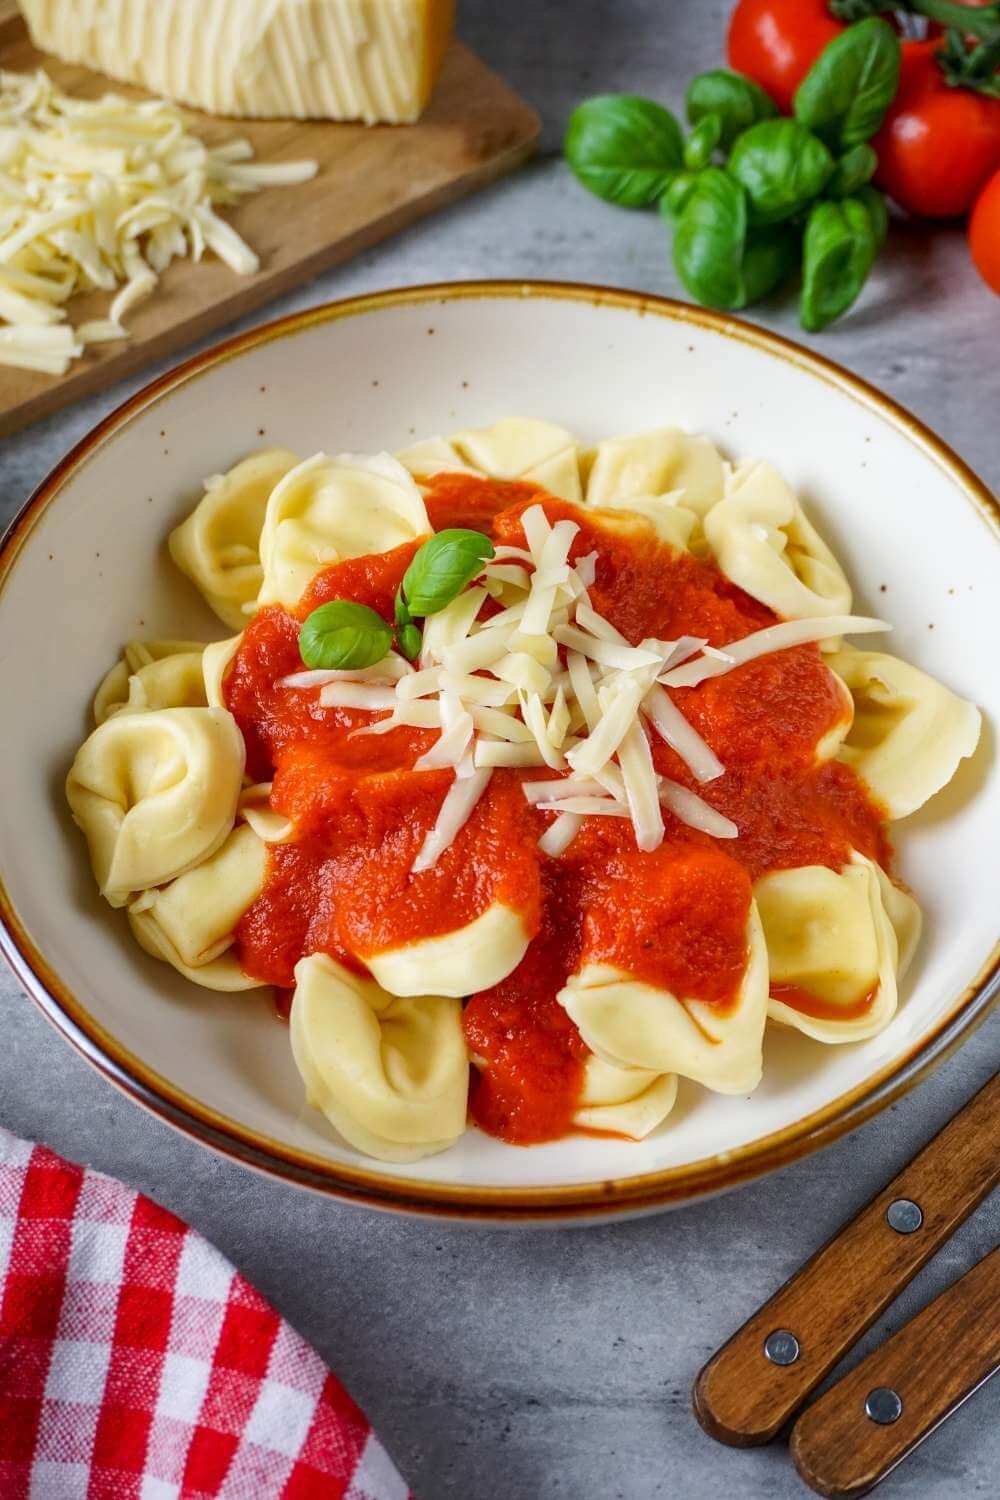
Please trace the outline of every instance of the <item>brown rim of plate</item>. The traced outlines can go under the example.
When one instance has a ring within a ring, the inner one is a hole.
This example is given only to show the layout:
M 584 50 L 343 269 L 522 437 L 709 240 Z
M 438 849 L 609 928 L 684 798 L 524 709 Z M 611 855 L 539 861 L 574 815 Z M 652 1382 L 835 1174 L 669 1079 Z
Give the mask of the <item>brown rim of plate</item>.
M 568 1185 L 514 1188 L 423 1183 L 341 1163 L 293 1148 L 250 1130 L 176 1088 L 117 1042 L 59 979 L 25 929 L 0 878 L 0 949 L 21 984 L 48 1019 L 93 1066 L 126 1094 L 192 1139 L 276 1178 L 366 1206 L 446 1219 L 530 1223 L 600 1220 L 604 1216 L 647 1212 L 724 1191 L 784 1166 L 836 1140 L 909 1091 L 983 1021 L 1000 992 L 1000 938 L 979 973 L 926 1036 L 863 1083 L 790 1126 L 727 1153 L 633 1177 Z M 691 324 L 755 347 L 832 386 L 895 427 L 946 473 L 995 531 L 1000 530 L 1000 504 L 974 472 L 941 439 L 903 407 L 860 378 L 779 335 L 726 315 L 656 296 L 579 283 L 488 280 L 424 285 L 345 298 L 280 318 L 223 341 L 179 365 L 141 389 L 101 421 L 52 469 L 12 521 L 0 544 L 0 593 L 38 519 L 66 483 L 131 419 L 179 387 L 257 347 L 319 325 L 403 305 L 440 304 L 467 299 L 540 297 L 616 308 Z

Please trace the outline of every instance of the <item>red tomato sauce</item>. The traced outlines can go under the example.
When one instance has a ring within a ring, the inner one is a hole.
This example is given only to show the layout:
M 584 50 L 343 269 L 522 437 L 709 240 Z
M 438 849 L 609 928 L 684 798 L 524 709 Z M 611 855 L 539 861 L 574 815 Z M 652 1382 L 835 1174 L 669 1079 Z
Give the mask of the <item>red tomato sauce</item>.
M 676 755 L 655 735 L 652 749 L 657 770 L 692 788 L 740 827 L 739 839 L 719 841 L 683 825 L 665 810 L 665 842 L 651 854 L 638 853 L 628 821 L 589 817 L 562 858 L 549 860 L 536 847 L 549 819 L 526 803 L 520 782 L 553 773 L 498 769 L 467 824 L 433 869 L 413 875 L 411 865 L 451 783 L 451 771 L 415 772 L 413 766 L 437 733 L 403 727 L 383 735 L 357 734 L 381 717 L 367 712 L 319 707 L 319 690 L 282 688 L 280 679 L 303 669 L 296 644 L 300 622 L 317 605 L 338 597 L 368 604 L 391 622 L 395 593 L 418 543 L 334 565 L 318 574 L 294 612 L 267 606 L 252 619 L 225 680 L 225 697 L 246 739 L 249 774 L 272 785 L 271 804 L 296 822 L 295 842 L 270 848 L 266 887 L 237 927 L 237 953 L 246 972 L 287 991 L 298 958 L 320 950 L 356 968 L 380 950 L 464 926 L 498 900 L 520 911 L 531 939 L 522 964 L 500 984 L 467 999 L 465 1031 L 473 1057 L 470 1109 L 476 1124 L 505 1140 L 525 1144 L 567 1134 L 579 1105 L 587 1048 L 555 996 L 568 977 L 587 962 L 612 964 L 651 984 L 720 1007 L 734 1003 L 745 967 L 747 918 L 753 880 L 770 870 L 818 863 L 840 869 L 853 848 L 888 865 L 884 817 L 852 770 L 838 762 L 816 763 L 816 745 L 844 716 L 843 696 L 815 645 L 784 650 L 672 696 L 727 768 L 717 780 L 699 787 Z M 427 509 L 435 530 L 461 525 L 489 532 L 497 542 L 523 544 L 520 514 L 542 498 L 550 520 L 569 515 L 581 526 L 570 556 L 598 552 L 592 604 L 631 641 L 698 634 L 719 647 L 776 621 L 776 616 L 727 580 L 715 565 L 660 543 L 645 523 L 632 523 L 617 512 L 584 512 L 529 485 L 447 473 L 428 481 Z M 815 1016 L 818 998 L 783 986 L 780 999 Z
M 860 1019 L 869 1011 L 874 1003 L 877 991 L 872 990 L 845 1005 L 826 1000 L 796 986 L 787 984 L 771 983 L 769 994 L 772 998 L 811 1018 L 836 1021 Z

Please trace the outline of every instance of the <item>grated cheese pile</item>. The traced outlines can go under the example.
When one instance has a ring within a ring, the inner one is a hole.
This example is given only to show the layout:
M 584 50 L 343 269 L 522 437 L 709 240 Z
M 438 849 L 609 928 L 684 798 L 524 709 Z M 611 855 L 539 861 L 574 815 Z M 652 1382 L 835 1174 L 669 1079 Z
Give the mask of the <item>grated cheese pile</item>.
M 153 291 L 160 274 L 176 256 L 200 260 L 208 248 L 239 274 L 252 274 L 260 267 L 257 255 L 215 210 L 265 186 L 298 184 L 316 175 L 315 161 L 254 165 L 251 143 L 237 139 L 212 149 L 187 130 L 187 116 L 173 104 L 158 100 L 132 102 L 112 93 L 90 102 L 61 93 L 44 72 L 24 75 L 0 70 L 0 364 L 62 375 L 87 344 L 129 337 L 122 323 L 129 310 Z M 107 318 L 70 327 L 64 306 L 74 294 L 95 289 L 115 293 Z
M 671 747 L 701 785 L 724 774 L 724 766 L 665 689 L 693 686 L 771 652 L 844 634 L 885 630 L 886 622 L 866 617 L 839 616 L 782 622 L 717 649 L 701 638 L 646 639 L 634 647 L 593 608 L 588 589 L 595 579 L 595 552 L 570 563 L 570 549 L 580 527 L 568 518 L 550 524 L 540 504 L 522 514 L 527 548 L 501 546 L 473 585 L 425 623 L 422 654 L 417 669 L 393 652 L 377 665 L 361 670 L 304 671 L 283 679 L 289 688 L 320 688 L 320 706 L 361 709 L 388 715 L 354 734 L 383 734 L 401 726 L 440 730 L 438 740 L 416 763 L 416 769 L 454 768 L 455 778 L 412 869 L 430 869 L 467 821 L 496 767 L 548 767 L 557 777 L 523 782 L 526 800 L 554 818 L 539 841 L 544 852 L 556 857 L 568 847 L 586 816 L 630 818 L 639 850 L 655 850 L 664 838 L 663 806 L 681 821 L 718 838 L 737 838 L 738 827 L 690 789 L 656 773 L 648 737 L 655 733 Z M 504 608 L 481 621 L 480 612 L 490 596 Z

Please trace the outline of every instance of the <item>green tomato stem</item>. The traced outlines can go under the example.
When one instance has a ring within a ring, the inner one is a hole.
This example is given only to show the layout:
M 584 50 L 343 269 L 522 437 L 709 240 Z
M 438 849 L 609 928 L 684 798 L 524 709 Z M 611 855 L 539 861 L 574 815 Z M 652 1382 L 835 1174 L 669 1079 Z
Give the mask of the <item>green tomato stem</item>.
M 947 27 L 953 27 L 965 33 L 982 38 L 993 37 L 1000 27 L 1000 2 L 977 8 L 972 8 L 956 3 L 952 0 L 909 0 L 904 8 L 920 14 Z

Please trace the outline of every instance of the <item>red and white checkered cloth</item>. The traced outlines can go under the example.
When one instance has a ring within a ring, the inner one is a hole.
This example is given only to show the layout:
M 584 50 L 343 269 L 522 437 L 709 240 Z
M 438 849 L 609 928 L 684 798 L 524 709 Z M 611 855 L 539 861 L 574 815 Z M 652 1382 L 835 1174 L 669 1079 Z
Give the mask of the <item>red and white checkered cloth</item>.
M 0 1497 L 4 1500 L 376 1500 L 408 1500 L 409 1492 L 361 1412 L 315 1353 L 215 1249 L 169 1212 L 122 1184 L 0 1131 Z

